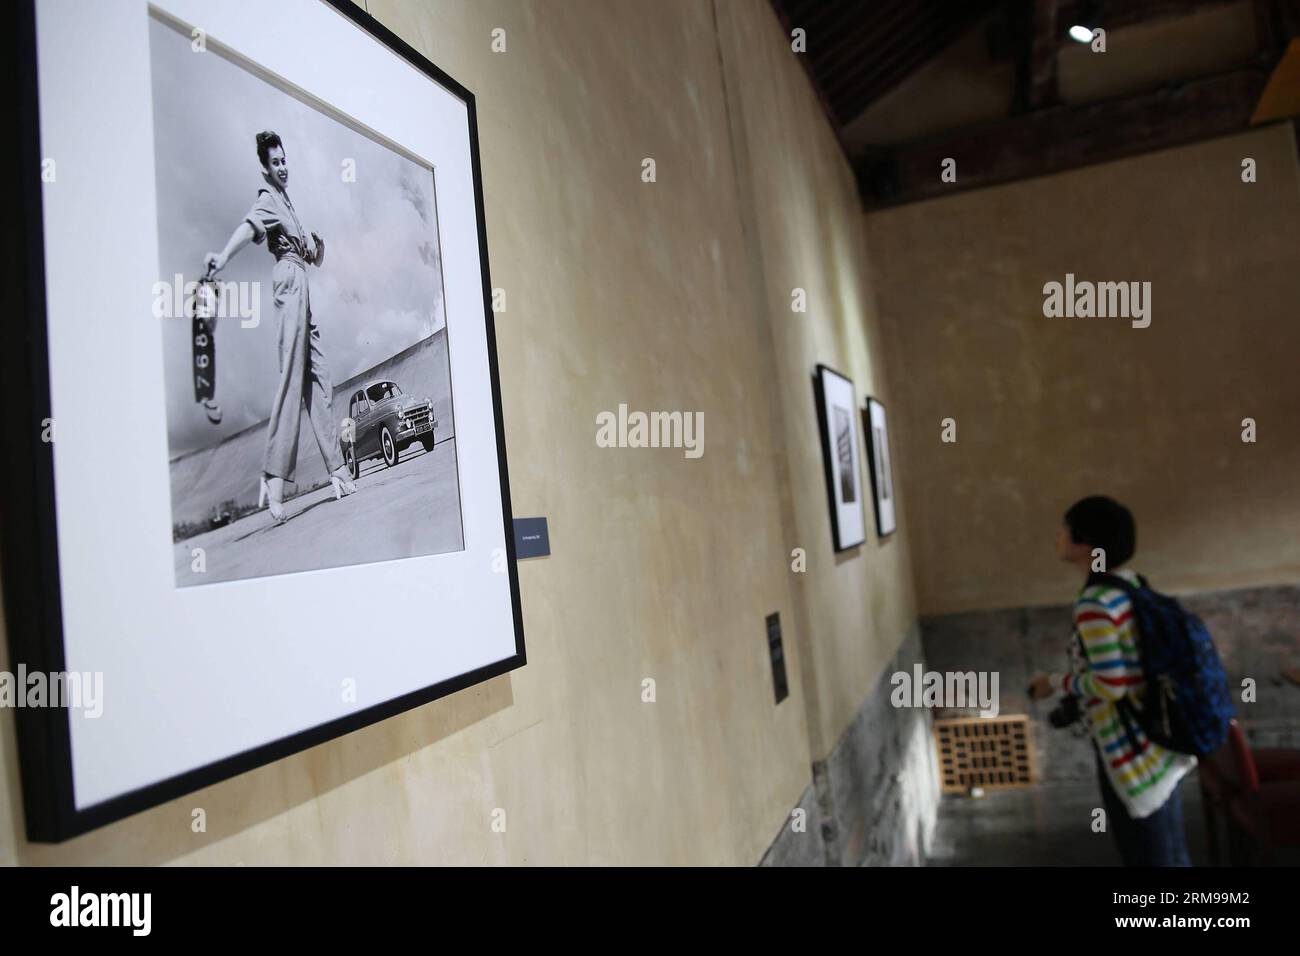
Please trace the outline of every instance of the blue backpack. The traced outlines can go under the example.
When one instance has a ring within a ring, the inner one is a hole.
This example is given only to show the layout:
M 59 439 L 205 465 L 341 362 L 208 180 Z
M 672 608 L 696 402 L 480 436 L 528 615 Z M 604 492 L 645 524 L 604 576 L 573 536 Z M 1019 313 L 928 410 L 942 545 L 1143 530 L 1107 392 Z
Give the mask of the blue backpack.
M 1235 711 L 1226 674 L 1209 631 L 1198 616 L 1185 610 L 1176 600 L 1151 589 L 1145 578 L 1138 577 L 1138 586 L 1115 574 L 1093 573 L 1088 584 L 1102 584 L 1123 590 L 1131 600 L 1139 638 L 1140 657 L 1146 681 L 1146 691 L 1138 707 L 1126 696 L 1117 707 L 1126 729 L 1134 719 L 1150 740 L 1167 749 L 1189 755 L 1206 756 L 1225 744 Z

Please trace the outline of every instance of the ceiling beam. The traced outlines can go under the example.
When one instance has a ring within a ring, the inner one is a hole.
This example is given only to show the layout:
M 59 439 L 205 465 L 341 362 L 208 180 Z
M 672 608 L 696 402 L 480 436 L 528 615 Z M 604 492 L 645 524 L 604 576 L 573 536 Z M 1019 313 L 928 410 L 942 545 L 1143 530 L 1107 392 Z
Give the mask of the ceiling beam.
M 1057 53 L 1062 33 L 1058 16 L 1059 0 L 1032 0 L 1032 29 L 1027 53 L 1028 63 L 1022 101 L 1028 111 L 1038 110 L 1055 104 L 1058 99 L 1058 82 Z
M 1290 40 L 1300 35 L 1300 0 L 1273 0 L 1268 5 L 1271 12 L 1271 22 L 1275 48 L 1279 51 L 1287 46 Z
M 880 208 L 1058 172 L 1225 135 L 1245 130 L 1268 78 L 1266 70 L 1253 67 L 1164 87 L 1155 92 L 1082 106 L 1058 106 L 992 124 L 959 130 L 923 141 L 875 151 L 855 164 L 864 203 L 868 208 Z M 941 162 L 949 156 L 957 161 L 957 182 L 941 182 Z
M 1272 51 L 1280 46 L 1279 27 L 1273 0 L 1252 0 L 1254 11 L 1258 46 L 1263 51 Z
M 1229 5 L 1240 0 L 1108 0 L 1102 3 L 1100 26 L 1108 31 L 1149 21 L 1187 16 L 1209 8 Z M 1084 5 L 1080 0 L 1061 0 L 1060 21 L 1067 27 L 1078 21 L 1080 7 Z M 1062 35 L 1061 42 L 1073 42 Z

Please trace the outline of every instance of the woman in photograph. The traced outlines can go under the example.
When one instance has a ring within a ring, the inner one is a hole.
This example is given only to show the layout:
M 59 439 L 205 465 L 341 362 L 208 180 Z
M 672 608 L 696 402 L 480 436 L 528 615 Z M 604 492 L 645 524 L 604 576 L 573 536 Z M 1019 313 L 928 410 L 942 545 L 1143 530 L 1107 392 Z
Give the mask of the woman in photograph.
M 236 227 L 222 251 L 205 256 L 208 276 L 215 276 L 248 242 L 265 243 L 276 260 L 273 272 L 273 303 L 278 322 L 279 379 L 271 406 L 258 505 L 266 502 L 275 521 L 286 521 L 283 499 L 283 483 L 294 480 L 301 413 L 305 407 L 337 499 L 357 491 L 343 462 L 332 404 L 332 381 L 320 344 L 319 331 L 312 321 L 306 264 L 322 266 L 325 244 L 314 232 L 306 233 L 287 194 L 288 168 L 283 144 L 277 133 L 267 130 L 256 135 L 257 152 L 265 182 L 247 216 Z

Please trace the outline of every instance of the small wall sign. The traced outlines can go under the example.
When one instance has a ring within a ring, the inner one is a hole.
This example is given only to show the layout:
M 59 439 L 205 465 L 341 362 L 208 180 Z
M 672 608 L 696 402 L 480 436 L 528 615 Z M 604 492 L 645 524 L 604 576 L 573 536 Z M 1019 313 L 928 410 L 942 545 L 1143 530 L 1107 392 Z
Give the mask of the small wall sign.
M 550 555 L 549 534 L 546 517 L 530 517 L 528 518 L 514 518 L 513 523 L 517 559 L 522 559 Z

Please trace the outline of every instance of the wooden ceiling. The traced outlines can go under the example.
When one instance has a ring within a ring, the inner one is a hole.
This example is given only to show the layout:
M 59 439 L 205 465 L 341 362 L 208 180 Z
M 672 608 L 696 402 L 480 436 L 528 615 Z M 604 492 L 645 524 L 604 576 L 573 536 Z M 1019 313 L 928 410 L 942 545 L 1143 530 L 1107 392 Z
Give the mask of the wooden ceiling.
M 1300 33 L 1300 0 L 769 0 L 787 31 L 804 30 L 807 51 L 800 56 L 837 136 L 879 100 L 977 28 L 985 30 L 990 64 L 1014 63 L 1015 80 L 1003 115 L 972 126 L 935 130 L 912 142 L 846 145 L 868 209 L 922 199 L 946 192 L 1010 181 L 1244 130 L 1288 40 Z M 1244 61 L 1203 76 L 1185 76 L 1158 89 L 1142 89 L 1101 102 L 1063 104 L 1058 92 L 1057 53 L 1068 44 L 1067 27 L 1096 15 L 1108 33 L 1151 21 L 1171 21 L 1234 3 L 1252 9 L 1259 48 Z M 956 156 L 964 171 L 958 184 L 942 184 L 937 174 L 939 161 Z
M 894 0 L 882 3 L 863 0 L 771 0 L 787 29 L 804 28 L 808 44 L 807 66 L 834 123 L 841 128 L 975 25 L 998 6 L 1001 0 Z

